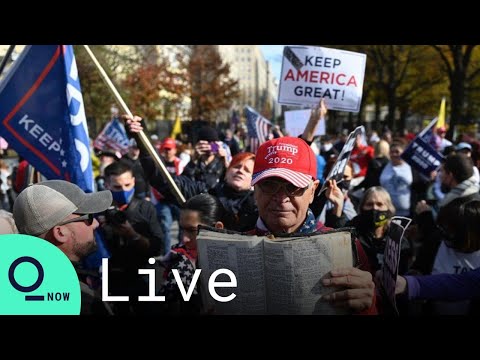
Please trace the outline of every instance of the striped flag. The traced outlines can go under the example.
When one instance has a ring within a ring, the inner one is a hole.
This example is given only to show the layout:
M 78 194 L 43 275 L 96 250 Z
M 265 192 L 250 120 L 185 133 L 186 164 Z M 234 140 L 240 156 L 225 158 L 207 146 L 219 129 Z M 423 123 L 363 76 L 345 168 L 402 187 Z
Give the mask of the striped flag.
M 128 151 L 130 143 L 125 129 L 123 125 L 118 118 L 115 118 L 108 122 L 104 128 L 94 141 L 93 145 L 97 149 L 103 151 L 108 151 L 119 152 L 123 157 Z
M 260 145 L 265 142 L 268 141 L 268 137 L 270 130 L 273 126 L 271 122 L 256 112 L 252 107 L 246 106 L 245 110 L 247 121 L 247 125 L 250 142 L 250 152 L 255 153 Z

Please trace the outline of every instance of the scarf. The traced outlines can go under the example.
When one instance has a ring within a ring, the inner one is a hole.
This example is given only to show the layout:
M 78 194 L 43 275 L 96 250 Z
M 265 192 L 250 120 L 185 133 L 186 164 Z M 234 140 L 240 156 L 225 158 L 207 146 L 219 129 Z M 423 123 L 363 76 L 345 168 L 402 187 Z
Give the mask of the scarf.
M 309 208 L 307 212 L 306 218 L 302 225 L 296 232 L 297 233 L 307 234 L 314 233 L 317 229 L 317 221 L 316 221 L 312 211 Z M 255 232 L 259 236 L 263 236 L 268 235 L 272 233 L 267 227 L 261 218 L 259 217 L 257 221 Z
M 166 255 L 163 264 L 166 268 L 164 275 L 164 284 L 160 290 L 160 294 L 165 296 L 168 301 L 177 300 L 181 298 L 177 284 L 172 272 L 172 269 L 177 269 L 185 289 L 189 288 L 195 272 L 195 267 L 194 263 L 197 257 L 197 250 L 192 250 L 188 249 L 182 244 L 178 244 L 172 247 L 171 251 Z M 197 284 L 193 291 L 194 295 L 198 295 Z
M 439 207 L 443 207 L 455 199 L 461 197 L 465 197 L 479 192 L 479 187 L 476 180 L 474 176 L 462 182 L 455 187 L 451 189 L 439 203 Z

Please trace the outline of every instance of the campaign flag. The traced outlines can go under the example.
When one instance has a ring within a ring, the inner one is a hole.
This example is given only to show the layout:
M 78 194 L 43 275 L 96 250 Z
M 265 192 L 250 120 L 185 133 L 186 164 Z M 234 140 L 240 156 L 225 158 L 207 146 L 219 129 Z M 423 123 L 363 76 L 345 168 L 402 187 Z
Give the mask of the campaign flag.
M 9 72 L 0 84 L 0 133 L 8 142 L 11 147 L 48 179 L 63 179 L 76 184 L 87 192 L 93 192 L 93 177 L 89 146 L 89 137 L 77 68 L 72 45 L 29 45 L 10 68 Z
M 97 246 L 95 251 L 87 256 L 82 260 L 83 266 L 87 269 L 98 269 L 101 267 L 103 258 L 111 258 L 111 254 L 105 242 L 102 228 L 101 228 L 94 232 L 95 240 Z
M 255 153 L 260 145 L 265 142 L 268 141 L 268 137 L 270 130 L 273 126 L 271 122 L 258 113 L 252 108 L 248 106 L 245 107 L 245 112 L 247 120 L 247 125 L 248 133 L 250 140 L 250 152 Z
M 421 137 L 417 136 L 409 145 L 404 151 L 401 155 L 401 158 L 405 160 L 406 162 L 428 178 L 430 178 L 430 173 L 437 170 L 440 166 L 444 158 L 441 154 L 437 152 L 434 148 Z
M 8 149 L 8 143 L 5 139 L 0 136 L 0 150 L 4 150 Z
M 436 125 L 438 121 L 438 117 L 433 118 L 430 122 L 417 136 L 423 139 L 423 141 L 429 144 L 435 149 L 439 148 L 440 144 L 440 140 L 438 136 L 435 132 Z
M 111 151 L 115 153 L 118 152 L 122 155 L 124 155 L 128 152 L 130 141 L 123 125 L 118 118 L 114 118 L 106 124 L 106 125 L 94 141 L 93 146 L 97 149 L 103 151 Z

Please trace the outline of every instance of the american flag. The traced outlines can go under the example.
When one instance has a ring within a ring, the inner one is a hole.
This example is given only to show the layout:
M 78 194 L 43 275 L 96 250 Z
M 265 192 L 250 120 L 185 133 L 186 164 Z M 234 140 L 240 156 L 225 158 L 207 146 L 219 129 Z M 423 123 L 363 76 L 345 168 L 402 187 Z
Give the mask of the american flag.
M 250 152 L 255 153 L 260 145 L 268 140 L 268 136 L 271 128 L 273 126 L 271 122 L 256 112 L 253 108 L 246 106 L 245 110 L 247 121 L 248 134 L 250 139 Z
M 118 118 L 115 118 L 108 122 L 104 128 L 94 141 L 93 145 L 97 149 L 102 151 L 106 151 L 113 150 L 114 152 L 118 152 L 124 155 L 127 153 L 130 145 L 129 139 L 124 127 Z

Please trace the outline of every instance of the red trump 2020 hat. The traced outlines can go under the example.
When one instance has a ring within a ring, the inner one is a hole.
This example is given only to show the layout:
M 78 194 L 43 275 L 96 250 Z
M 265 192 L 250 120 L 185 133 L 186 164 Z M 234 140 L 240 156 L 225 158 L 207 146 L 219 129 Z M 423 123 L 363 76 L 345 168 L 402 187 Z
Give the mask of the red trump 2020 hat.
M 315 180 L 317 176 L 317 164 L 315 156 L 309 145 L 303 139 L 296 137 L 281 137 L 265 142 L 258 148 L 254 168 L 254 173 L 252 179 L 252 186 L 264 179 L 271 177 L 279 177 L 288 181 L 298 187 L 304 188 L 308 186 L 312 180 Z

